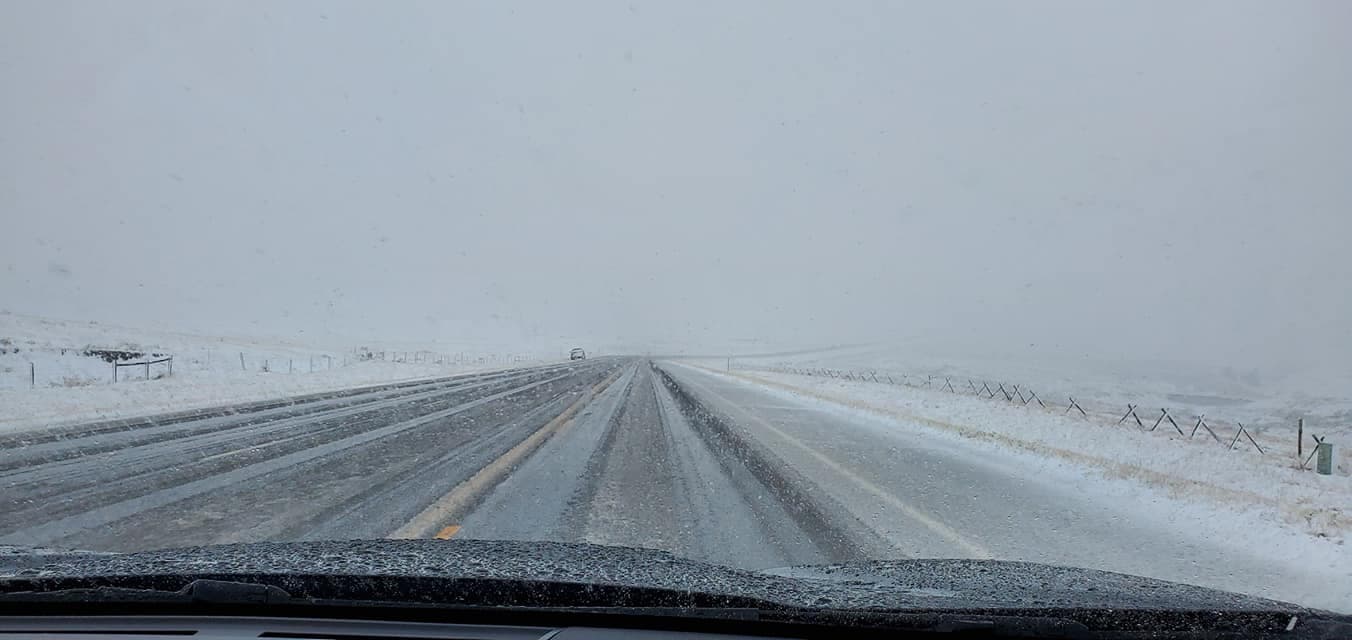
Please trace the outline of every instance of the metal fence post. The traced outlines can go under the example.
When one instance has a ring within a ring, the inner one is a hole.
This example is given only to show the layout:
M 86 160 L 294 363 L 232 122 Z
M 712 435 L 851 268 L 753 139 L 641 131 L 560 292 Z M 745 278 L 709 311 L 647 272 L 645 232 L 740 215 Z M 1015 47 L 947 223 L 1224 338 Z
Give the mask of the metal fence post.
M 33 362 L 30 362 L 30 388 L 35 388 L 35 366 Z

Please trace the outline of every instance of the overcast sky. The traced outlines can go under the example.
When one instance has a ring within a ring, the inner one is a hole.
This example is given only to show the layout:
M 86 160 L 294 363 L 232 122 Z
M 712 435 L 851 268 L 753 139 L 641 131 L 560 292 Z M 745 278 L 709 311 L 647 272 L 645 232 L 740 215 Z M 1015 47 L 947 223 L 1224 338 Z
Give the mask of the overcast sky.
M 61 317 L 267 335 L 346 335 L 394 339 L 586 337 L 613 342 L 706 345 L 753 338 L 789 345 L 917 338 L 974 350 L 1006 345 L 1103 357 L 1175 357 L 1219 363 L 1350 362 L 1352 352 L 1352 2 L 1326 2 L 750 2 L 69 2 L 9 0 L 0 14 L 0 309 Z

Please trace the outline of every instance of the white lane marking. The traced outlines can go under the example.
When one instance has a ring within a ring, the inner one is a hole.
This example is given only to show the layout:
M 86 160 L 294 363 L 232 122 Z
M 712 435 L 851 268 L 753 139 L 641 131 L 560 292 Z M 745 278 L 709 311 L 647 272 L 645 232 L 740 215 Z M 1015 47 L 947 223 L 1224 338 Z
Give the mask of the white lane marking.
M 923 511 L 908 504 L 875 483 L 857 474 L 803 442 L 753 414 L 746 413 L 746 417 L 791 445 L 806 453 L 819 462 L 880 500 L 921 524 L 950 543 L 962 549 L 976 559 L 988 559 L 994 557 L 990 551 L 977 543 L 968 539 L 956 530 Z M 687 383 L 718 399 L 726 405 L 735 406 L 724 397 L 697 383 Z

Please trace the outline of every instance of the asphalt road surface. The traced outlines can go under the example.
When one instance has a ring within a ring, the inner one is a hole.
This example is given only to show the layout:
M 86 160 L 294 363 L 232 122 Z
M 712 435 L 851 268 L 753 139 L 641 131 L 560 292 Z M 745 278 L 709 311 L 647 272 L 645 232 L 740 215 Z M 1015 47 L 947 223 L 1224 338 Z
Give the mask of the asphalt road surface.
M 631 358 L 600 359 L 162 416 L 7 435 L 0 440 L 0 543 L 116 551 L 249 541 L 419 537 L 578 541 L 656 548 L 699 560 L 752 569 L 876 558 L 953 557 L 1014 559 L 1101 568 L 1232 589 L 1247 576 L 1270 576 L 1273 583 L 1289 582 L 1278 567 L 1133 520 L 1119 506 L 957 445 L 935 442 L 684 365 Z

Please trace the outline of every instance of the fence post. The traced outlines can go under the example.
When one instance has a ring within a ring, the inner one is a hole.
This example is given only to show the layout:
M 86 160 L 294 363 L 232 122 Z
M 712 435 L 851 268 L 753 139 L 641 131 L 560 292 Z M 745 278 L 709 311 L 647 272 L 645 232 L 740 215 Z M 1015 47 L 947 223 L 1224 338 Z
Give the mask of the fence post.
M 1303 425 L 1304 421 L 1303 418 L 1298 418 L 1298 458 L 1303 458 Z
M 294 363 L 293 359 L 288 359 L 288 373 L 294 373 Z
M 148 359 L 144 364 L 145 376 L 145 380 L 150 380 L 150 363 Z
M 35 366 L 33 362 L 30 362 L 30 388 L 35 388 Z
M 115 361 L 112 364 L 113 378 L 113 382 L 116 383 L 117 381 L 117 373 L 118 369 L 117 364 Z
M 174 357 L 170 356 L 167 362 L 168 368 L 168 376 L 172 378 L 173 372 L 173 358 Z
M 242 371 L 246 371 L 245 361 L 244 356 L 242 352 L 239 352 L 239 357 L 241 368 Z

